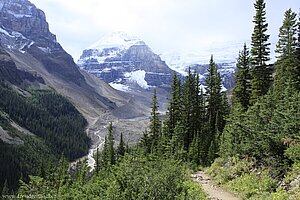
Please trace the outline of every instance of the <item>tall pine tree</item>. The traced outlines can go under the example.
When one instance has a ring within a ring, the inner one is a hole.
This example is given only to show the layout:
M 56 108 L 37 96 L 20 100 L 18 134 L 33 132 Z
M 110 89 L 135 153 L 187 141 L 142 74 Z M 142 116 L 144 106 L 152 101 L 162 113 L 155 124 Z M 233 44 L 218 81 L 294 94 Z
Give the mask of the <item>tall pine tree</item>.
M 276 50 L 275 51 L 279 54 L 278 59 L 276 63 L 276 69 L 275 88 L 277 91 L 277 95 L 281 95 L 285 87 L 289 86 L 292 88 L 297 89 L 300 83 L 298 75 L 299 71 L 299 61 L 297 57 L 297 39 L 298 41 L 297 34 L 297 15 L 290 9 L 285 12 L 284 17 L 283 23 L 279 30 L 279 40 L 276 46 Z
M 176 73 L 174 73 L 173 78 L 173 82 L 171 86 L 171 98 L 169 103 L 167 115 L 168 117 L 165 123 L 166 128 L 165 135 L 169 137 L 170 139 L 173 136 L 175 127 L 178 121 L 179 121 L 181 117 L 180 115 L 182 102 L 181 104 L 181 82 L 179 78 L 178 79 Z
M 161 134 L 161 122 L 159 118 L 158 106 L 156 90 L 155 88 L 153 94 L 151 109 L 152 108 L 151 112 L 150 121 L 150 126 L 149 135 L 151 143 L 151 151 L 154 152 L 157 150 L 158 141 Z
M 105 138 L 104 146 L 102 154 L 102 163 L 104 168 L 107 169 L 112 165 L 115 164 L 115 157 L 114 148 L 113 131 L 113 127 L 112 123 L 110 123 L 108 129 L 108 134 Z
M 187 77 L 183 89 L 183 101 L 182 103 L 183 107 L 183 111 L 182 113 L 186 131 L 186 135 L 184 137 L 184 147 L 186 151 L 188 150 L 189 146 L 193 139 L 193 137 L 196 133 L 196 128 L 195 124 L 196 120 L 195 112 L 197 111 L 196 99 L 198 94 L 195 94 L 195 86 L 196 82 L 195 78 L 189 68 Z
M 296 53 L 297 61 L 300 63 L 300 12 L 298 15 L 298 37 L 297 48 Z M 299 81 L 300 79 L 300 65 L 299 63 L 296 70 L 297 78 Z M 298 91 L 300 91 L 300 82 L 298 85 Z
M 221 106 L 222 99 L 221 88 L 221 80 L 220 75 L 217 70 L 218 70 L 217 64 L 215 63 L 213 59 L 213 55 L 212 55 L 210 60 L 208 72 L 209 72 L 207 79 L 206 77 L 206 81 L 207 89 L 206 87 L 207 103 L 208 107 L 207 108 L 209 123 L 209 130 L 214 133 L 215 133 L 216 129 L 215 125 L 216 123 L 217 112 L 220 110 Z M 211 139 L 215 138 L 213 134 Z
M 125 144 L 123 138 L 123 134 L 121 133 L 120 137 L 120 141 L 118 146 L 117 151 L 118 160 L 124 156 L 125 154 Z
M 286 58 L 290 58 L 294 56 L 295 56 L 296 52 L 298 36 L 297 33 L 297 18 L 296 20 L 297 14 L 295 13 L 290 9 L 288 9 L 285 13 L 283 23 L 279 30 L 279 36 L 278 34 L 279 39 L 278 43 L 277 43 L 275 52 L 279 53 L 279 59 Z
M 296 56 L 298 59 L 299 61 L 300 59 L 300 12 L 298 15 L 298 38 L 297 45 Z
M 221 89 L 221 80 L 217 65 L 214 61 L 213 59 L 213 55 L 212 55 L 210 60 L 208 72 L 209 72 L 208 76 L 206 79 L 206 83 L 207 107 L 208 129 L 208 133 L 205 138 L 206 140 L 205 142 L 207 146 L 206 147 L 206 152 L 208 152 L 208 155 L 206 163 L 208 164 L 212 163 L 218 151 L 218 131 L 222 132 L 224 130 L 218 130 L 223 128 L 219 126 L 218 128 L 219 124 L 223 124 L 224 118 L 223 113 L 222 115 L 223 103 L 223 99 Z
M 250 82 L 250 76 L 249 72 L 250 64 L 250 58 L 248 49 L 245 43 L 243 49 L 241 52 L 240 51 L 237 61 L 236 85 L 233 90 L 233 104 L 240 104 L 243 108 L 245 112 L 248 109 L 250 100 L 251 89 Z
M 253 21 L 254 23 L 254 30 L 252 35 L 251 62 L 251 71 L 250 69 L 251 75 L 251 103 L 254 104 L 257 100 L 259 98 L 267 93 L 272 82 L 272 72 L 270 67 L 265 63 L 270 60 L 270 43 L 268 43 L 269 35 L 265 33 L 267 32 L 268 24 L 266 21 L 266 17 L 265 4 L 264 0 L 257 0 L 254 4 L 255 10 L 256 10 L 256 14 Z

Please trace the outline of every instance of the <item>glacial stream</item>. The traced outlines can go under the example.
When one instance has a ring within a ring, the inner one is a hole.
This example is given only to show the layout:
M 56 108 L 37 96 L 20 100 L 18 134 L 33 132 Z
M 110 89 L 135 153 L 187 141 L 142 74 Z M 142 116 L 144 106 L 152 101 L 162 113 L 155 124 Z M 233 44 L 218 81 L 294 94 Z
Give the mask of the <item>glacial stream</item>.
M 98 137 L 97 143 L 95 148 L 91 147 L 87 156 L 87 161 L 89 169 L 90 167 L 90 172 L 92 172 L 95 168 L 96 160 L 95 162 L 94 155 L 97 151 L 97 148 L 100 152 L 102 149 L 105 141 L 103 137 L 100 136 L 101 129 L 93 133 L 96 137 Z
M 91 139 L 92 144 L 89 150 L 87 155 L 83 157 L 78 159 L 70 164 L 70 168 L 75 167 L 78 162 L 87 161 L 87 164 L 90 170 L 88 171 L 92 172 L 95 168 L 96 160 L 95 162 L 94 155 L 97 151 L 97 148 L 100 152 L 102 150 L 105 140 L 101 135 L 103 135 L 106 129 L 106 126 L 102 126 L 101 128 L 97 126 L 96 125 L 96 124 L 99 119 L 99 117 L 96 118 L 92 118 L 91 120 L 93 120 L 88 126 L 86 130 L 86 133 Z

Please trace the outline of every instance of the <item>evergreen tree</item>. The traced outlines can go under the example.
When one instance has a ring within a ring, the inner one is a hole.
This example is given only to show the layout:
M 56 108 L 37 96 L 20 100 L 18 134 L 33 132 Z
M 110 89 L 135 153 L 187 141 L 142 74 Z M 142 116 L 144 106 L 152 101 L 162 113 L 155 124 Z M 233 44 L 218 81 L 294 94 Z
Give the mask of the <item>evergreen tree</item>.
M 63 154 L 62 154 L 57 167 L 56 166 L 56 171 L 54 172 L 54 176 L 53 178 L 55 182 L 55 186 L 57 194 L 59 192 L 63 185 L 67 184 L 68 179 L 68 175 L 69 176 L 67 172 L 68 168 L 68 163 L 65 158 Z
M 140 144 L 144 150 L 145 152 L 145 154 L 150 154 L 151 152 L 151 144 L 152 140 L 151 142 L 149 135 L 147 131 L 144 131 L 142 138 L 141 136 Z M 125 149 L 128 150 L 128 148 Z
M 181 104 L 181 82 L 179 78 L 178 79 L 176 73 L 174 73 L 173 77 L 173 81 L 171 87 L 171 98 L 169 103 L 167 115 L 168 117 L 165 124 L 166 124 L 166 130 L 165 132 L 168 137 L 171 138 L 174 133 L 174 129 L 176 125 L 178 120 L 180 120 Z
M 224 119 L 225 115 L 224 111 L 224 103 L 223 96 L 221 90 L 221 81 L 217 66 L 213 60 L 213 56 L 211 56 L 208 72 L 210 73 L 206 79 L 206 83 L 207 87 L 206 89 L 207 101 L 207 109 L 208 127 L 207 134 L 205 138 L 206 152 L 209 152 L 211 156 L 208 159 L 206 163 L 208 164 L 212 163 L 213 159 L 214 159 L 216 154 L 218 150 L 218 144 L 217 140 L 219 140 L 218 136 L 218 132 L 223 132 L 223 124 L 225 123 Z
M 107 169 L 109 164 L 109 151 L 108 144 L 108 140 L 107 136 L 105 136 L 104 140 L 103 151 L 102 149 L 102 153 L 101 157 L 102 155 L 101 161 L 103 168 Z
M 213 133 L 209 139 L 210 141 L 214 138 L 214 134 L 216 130 L 215 123 L 216 125 L 216 119 L 217 113 L 221 108 L 222 97 L 221 90 L 221 82 L 220 75 L 217 70 L 218 70 L 216 63 L 213 60 L 213 56 L 211 56 L 208 72 L 209 72 L 208 78 L 207 76 L 206 81 L 207 89 L 206 87 L 207 103 L 207 111 L 209 122 L 209 131 Z
M 151 142 L 151 149 L 153 153 L 154 151 L 155 153 L 156 149 L 160 135 L 161 129 L 161 122 L 159 118 L 158 107 L 157 97 L 156 93 L 156 89 L 154 89 L 154 91 L 152 101 L 152 107 L 151 105 L 152 111 L 151 109 L 150 126 L 149 135 Z
M 93 157 L 95 161 L 95 170 L 96 174 L 98 174 L 100 169 L 100 160 L 99 151 L 97 147 L 96 150 L 96 154 L 94 154 L 94 157 Z
M 206 150 L 206 145 L 205 143 L 207 142 L 206 139 L 208 135 L 207 132 L 208 134 L 207 122 L 208 124 L 206 113 L 205 102 L 204 93 L 203 95 L 203 90 L 201 87 L 199 98 L 199 110 L 200 110 L 198 118 L 198 127 L 197 131 L 198 143 L 199 164 L 204 165 L 205 165 L 206 156 L 207 148 Z
M 285 12 L 284 17 L 283 24 L 279 30 L 279 40 L 276 46 L 276 50 L 275 51 L 279 54 L 278 59 L 276 63 L 276 68 L 275 87 L 277 91 L 277 96 L 282 96 L 282 92 L 287 86 L 291 86 L 292 88 L 297 89 L 300 83 L 298 74 L 299 72 L 299 61 L 297 57 L 297 18 L 296 20 L 297 15 L 290 9 Z
M 211 165 L 216 157 L 217 157 L 216 152 L 217 154 L 218 148 L 215 140 L 212 140 L 209 147 L 206 160 L 205 163 L 207 165 Z
M 189 161 L 197 165 L 199 165 L 200 162 L 199 161 L 200 157 L 199 152 L 200 154 L 199 149 L 199 135 L 197 134 L 193 139 L 193 140 L 189 148 Z
M 241 152 L 242 146 L 241 148 L 241 143 L 245 143 L 245 141 L 249 140 L 248 133 L 247 135 L 248 131 L 243 130 L 243 124 L 245 121 L 245 111 L 241 104 L 236 104 L 232 109 L 230 114 L 227 120 L 227 123 L 222 134 L 221 138 L 220 153 L 221 157 L 229 157 L 233 155 L 237 155 Z
M 104 146 L 102 154 L 102 158 L 103 166 L 106 170 L 107 169 L 112 165 L 115 164 L 115 158 L 114 147 L 113 132 L 113 128 L 112 123 L 110 123 L 108 129 L 108 134 L 105 138 Z
M 241 104 L 243 108 L 246 111 L 248 109 L 249 105 L 251 91 L 250 84 L 250 76 L 249 72 L 250 64 L 250 58 L 248 49 L 246 45 L 245 43 L 243 49 L 239 54 L 237 61 L 236 85 L 235 86 L 233 90 L 233 104 Z
M 76 182 L 77 182 L 82 185 L 86 183 L 87 179 L 87 176 L 89 171 L 87 159 L 84 159 L 83 162 L 79 162 L 76 168 Z
M 124 156 L 125 154 L 125 144 L 123 139 L 123 135 L 121 132 L 120 139 L 120 140 L 117 150 L 118 159 Z
M 298 59 L 299 61 L 300 59 L 300 12 L 298 15 L 298 24 L 297 22 L 298 26 L 298 31 L 297 29 L 298 33 L 298 38 L 297 43 L 296 56 Z
M 297 26 L 298 24 L 297 34 L 298 32 L 296 47 L 296 56 L 298 64 L 296 69 L 296 73 L 297 79 L 300 83 L 300 13 L 298 15 L 298 19 Z M 299 82 L 297 89 L 299 90 L 297 91 L 300 91 L 300 84 Z
M 193 75 L 192 96 L 192 111 L 191 115 L 192 117 L 192 135 L 193 137 L 197 135 L 199 136 L 199 134 L 202 130 L 202 125 L 200 124 L 204 123 L 203 113 L 203 109 L 205 109 L 205 107 L 202 107 L 204 102 L 203 93 L 201 93 L 200 86 L 199 73 L 198 75 L 195 71 Z
M 296 54 L 297 40 L 297 20 L 296 18 L 297 14 L 295 13 L 290 9 L 288 9 L 285 13 L 283 23 L 279 30 L 279 36 L 278 34 L 279 39 L 278 43 L 277 43 L 275 52 L 279 53 L 279 59 L 284 58 L 290 58 Z
M 171 147 L 172 151 L 171 153 L 175 159 L 180 159 L 185 160 L 186 158 L 186 152 L 187 152 L 184 148 L 184 137 L 186 134 L 187 130 L 186 130 L 184 122 L 181 120 L 179 121 L 178 121 L 174 129 L 174 133 L 171 140 Z
M 183 94 L 183 103 L 182 101 L 183 108 L 182 112 L 184 125 L 186 130 L 184 137 L 184 147 L 187 152 L 189 147 L 189 146 L 193 139 L 193 137 L 195 132 L 194 119 L 195 121 L 194 111 L 196 110 L 194 101 L 195 101 L 194 95 L 194 91 L 195 85 L 194 87 L 195 81 L 193 75 L 192 76 L 191 72 L 189 68 L 185 84 L 184 83 Z
M 254 104 L 257 100 L 259 98 L 267 93 L 272 81 L 272 72 L 270 67 L 265 63 L 270 60 L 270 50 L 268 41 L 269 37 L 266 33 L 268 27 L 268 23 L 266 23 L 266 17 L 265 4 L 264 0 L 257 0 L 254 4 L 255 10 L 256 10 L 256 14 L 253 21 L 254 23 L 254 30 L 252 35 L 251 62 L 251 71 L 250 69 L 251 77 L 251 103 Z
M 110 164 L 113 164 L 111 165 L 115 164 L 115 160 L 114 145 L 113 132 L 113 128 L 112 123 L 109 124 L 108 133 L 109 131 L 108 138 L 109 154 L 109 160 Z
M 218 132 L 217 136 L 219 141 L 219 137 L 223 131 L 224 128 L 226 124 L 226 118 L 230 113 L 230 107 L 228 101 L 227 95 L 226 92 L 222 92 L 221 94 L 222 100 L 221 98 L 220 108 L 217 113 L 216 122 L 216 127 Z

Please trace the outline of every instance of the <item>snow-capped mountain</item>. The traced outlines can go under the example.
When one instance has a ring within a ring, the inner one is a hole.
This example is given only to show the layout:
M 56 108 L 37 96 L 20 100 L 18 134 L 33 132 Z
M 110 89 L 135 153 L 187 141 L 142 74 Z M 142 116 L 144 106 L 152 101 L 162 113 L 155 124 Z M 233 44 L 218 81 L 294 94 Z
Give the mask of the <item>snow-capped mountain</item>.
M 222 80 L 223 86 L 227 89 L 231 89 L 234 85 L 234 77 L 236 66 L 236 59 L 238 55 L 239 50 L 241 50 L 243 46 L 244 42 L 234 41 L 218 44 L 212 44 L 208 47 L 200 47 L 197 52 L 171 52 L 165 53 L 161 55 L 162 59 L 165 60 L 168 65 L 172 69 L 179 73 L 185 75 L 189 67 L 190 67 L 192 71 L 196 70 L 195 71 L 200 74 L 200 82 L 205 85 L 205 78 L 207 74 L 208 64 L 212 54 L 213 55 L 214 61 L 218 64 L 219 70 Z M 245 41 L 248 43 L 249 45 L 249 41 Z
M 251 40 L 246 40 L 244 41 L 231 41 L 219 43 L 212 43 L 211 45 L 203 47 L 199 47 L 199 50 L 195 52 L 180 52 L 173 51 L 164 53 L 160 55 L 163 60 L 167 63 L 170 68 L 177 72 L 181 74 L 186 75 L 189 67 L 199 73 L 201 80 L 200 79 L 201 84 L 205 84 L 205 78 L 207 74 L 208 64 L 212 54 L 215 62 L 217 63 L 222 80 L 222 84 L 226 89 L 230 89 L 234 87 L 235 83 L 235 77 L 236 63 L 239 51 L 242 49 L 245 42 L 250 50 Z M 271 41 L 271 51 L 270 55 L 271 59 L 268 63 L 275 63 L 275 55 L 274 51 L 276 42 Z
M 38 8 L 28 0 L 0 0 L 0 81 L 26 88 L 27 86 L 44 89 L 50 88 L 54 89 L 59 93 L 70 98 L 73 103 L 84 113 L 94 117 L 109 112 L 110 117 L 130 118 L 143 116 L 148 112 L 148 108 L 131 96 L 113 89 L 109 85 L 102 81 L 79 69 L 73 59 L 61 46 L 57 41 L 55 35 L 51 33 L 44 12 Z
M 116 32 L 103 36 L 100 40 L 83 51 L 83 53 L 78 61 L 79 67 L 95 75 L 108 83 L 113 87 L 119 90 L 128 91 L 133 91 L 137 89 L 149 89 L 154 86 L 157 87 L 165 88 L 170 86 L 171 81 L 174 71 L 169 68 L 164 61 L 149 48 L 142 40 L 137 37 L 120 32 Z

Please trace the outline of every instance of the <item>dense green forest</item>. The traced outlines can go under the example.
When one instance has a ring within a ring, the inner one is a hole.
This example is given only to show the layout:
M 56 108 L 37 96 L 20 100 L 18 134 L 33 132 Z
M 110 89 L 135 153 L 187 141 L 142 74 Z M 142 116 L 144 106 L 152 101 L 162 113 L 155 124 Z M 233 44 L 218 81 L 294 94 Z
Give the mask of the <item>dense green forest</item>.
M 215 181 L 245 199 L 275 199 L 279 200 L 294 199 L 300 199 L 300 74 L 300 17 L 290 9 L 285 12 L 282 26 L 279 30 L 279 40 L 276 46 L 277 59 L 275 63 L 270 64 L 270 47 L 266 14 L 266 5 L 264 0 L 256 0 L 254 6 L 256 13 L 253 21 L 254 27 L 250 49 L 245 44 L 238 53 L 236 79 L 236 85 L 233 91 L 225 92 L 221 90 L 221 82 L 217 64 L 212 55 L 209 62 L 209 68 L 205 87 L 200 85 L 198 75 L 189 70 L 186 80 L 182 81 L 174 74 L 168 109 L 165 120 L 159 116 L 156 91 L 154 91 L 151 108 L 150 124 L 137 145 L 130 147 L 126 146 L 121 136 L 120 144 L 114 145 L 113 122 L 109 126 L 103 149 L 94 155 L 96 162 L 95 170 L 90 173 L 85 162 L 78 163 L 74 169 L 68 171 L 68 164 L 63 156 L 55 170 L 44 171 L 42 175 L 30 176 L 30 183 L 22 181 L 18 193 L 21 199 L 44 197 L 60 199 L 201 199 L 207 199 L 200 186 L 190 180 L 189 175 L 189 169 L 196 169 L 200 166 L 209 167 L 208 171 Z M 3 195 L 8 195 L 9 191 L 4 186 Z M 51 111 L 54 116 L 56 111 Z
M 95 169 L 91 174 L 87 168 L 86 161 L 78 162 L 74 170 L 68 171 L 68 164 L 62 157 L 55 171 L 45 173 L 45 177 L 37 176 L 31 176 L 28 184 L 22 181 L 18 194 L 19 199 L 36 198 L 72 199 L 121 199 L 189 199 L 193 200 L 202 199 L 206 199 L 206 196 L 200 187 L 189 178 L 190 171 L 188 164 L 182 161 L 146 153 L 143 147 L 138 145 L 130 148 L 125 146 L 124 142 L 121 140 L 116 149 L 114 148 L 113 131 L 113 126 L 110 124 L 103 151 L 95 154 L 96 164 Z
M 48 168 L 54 165 L 62 154 L 70 161 L 83 156 L 87 154 L 90 141 L 85 132 L 85 128 L 87 123 L 83 117 L 67 99 L 50 90 L 29 90 L 22 93 L 18 92 L 7 85 L 1 83 L 0 88 L 0 126 L 12 137 L 16 140 L 20 140 L 20 144 L 8 144 L 0 141 L 1 157 L 0 171 L 1 175 L 0 183 L 1 189 L 6 180 L 10 189 L 16 189 L 18 185 L 18 180 L 22 177 L 23 180 L 28 181 L 28 175 L 33 174 L 39 174 L 41 170 L 47 170 L 42 168 Z M 19 130 L 12 126 L 12 121 L 25 128 L 35 135 L 24 134 Z

